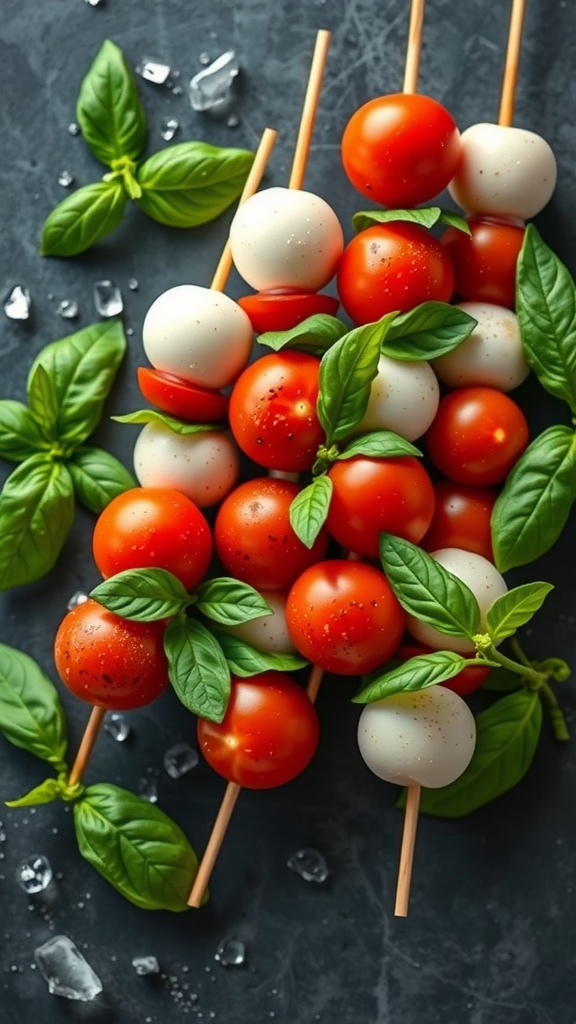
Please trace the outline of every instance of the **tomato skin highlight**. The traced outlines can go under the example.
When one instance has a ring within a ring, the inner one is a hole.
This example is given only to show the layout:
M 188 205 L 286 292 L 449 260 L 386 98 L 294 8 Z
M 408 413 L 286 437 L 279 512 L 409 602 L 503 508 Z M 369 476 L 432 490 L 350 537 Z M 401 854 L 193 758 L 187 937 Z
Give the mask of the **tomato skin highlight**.
M 137 367 L 138 385 L 143 396 L 151 405 L 172 416 L 191 423 L 214 423 L 227 420 L 229 397 L 220 392 L 202 388 L 188 383 L 172 374 L 149 367 Z
M 498 488 L 493 488 L 461 484 L 448 480 L 441 480 L 434 483 L 435 505 L 432 521 L 428 530 L 422 539 L 421 546 L 427 551 L 450 547 L 461 548 L 481 555 L 494 562 L 490 522 L 492 510 L 498 495 Z
M 168 665 L 163 646 L 165 623 L 158 621 L 146 623 L 126 620 L 109 611 L 90 598 L 67 613 L 57 630 L 54 645 L 54 658 L 57 671 L 64 685 L 77 697 L 94 705 L 113 710 L 128 710 L 141 707 L 151 702 L 169 686 Z
M 479 688 L 490 673 L 490 667 L 479 666 L 468 666 L 455 676 L 439 684 L 451 690 L 460 696 L 466 696 L 474 692 Z M 401 644 L 394 656 L 394 661 L 405 662 L 414 657 L 432 653 L 432 649 L 415 642 L 411 644 Z
M 344 559 L 330 559 L 315 564 L 303 572 L 294 583 L 288 595 L 286 606 L 286 621 L 292 641 L 303 657 L 326 671 L 344 675 L 355 675 L 371 671 L 386 662 L 393 654 L 402 638 L 406 622 L 406 616 L 383 573 L 371 565 Z
M 224 718 L 220 724 L 199 717 L 197 727 L 198 746 L 209 765 L 224 778 L 246 788 L 265 789 L 283 785 L 291 781 L 305 769 L 316 752 L 319 736 L 319 724 L 317 712 L 304 689 L 285 673 L 269 671 L 245 679 L 233 678 L 230 699 Z
M 468 217 L 467 221 L 472 235 L 451 227 L 443 233 L 440 240 L 451 260 L 454 271 L 454 293 L 463 301 L 485 302 L 515 309 L 516 267 L 526 228 L 514 223 L 500 222 L 478 217 Z
M 337 288 L 341 303 L 349 317 L 358 325 L 375 322 L 389 312 L 406 312 L 426 301 L 450 302 L 454 289 L 454 270 L 446 247 L 426 229 L 417 224 L 397 221 L 374 225 L 358 233 L 346 246 L 340 261 L 337 273 Z
M 333 296 L 312 292 L 271 292 L 259 292 L 239 298 L 236 303 L 249 315 L 254 331 L 258 334 L 273 331 L 288 330 L 314 314 L 336 315 L 339 305 L 339 299 Z
M 364 455 L 335 461 L 328 472 L 333 488 L 326 524 L 329 533 L 345 548 L 365 557 L 378 559 L 380 533 L 385 532 L 394 534 L 414 543 L 419 543 L 429 527 L 434 512 L 434 492 L 432 482 L 426 470 L 416 457 L 371 458 Z

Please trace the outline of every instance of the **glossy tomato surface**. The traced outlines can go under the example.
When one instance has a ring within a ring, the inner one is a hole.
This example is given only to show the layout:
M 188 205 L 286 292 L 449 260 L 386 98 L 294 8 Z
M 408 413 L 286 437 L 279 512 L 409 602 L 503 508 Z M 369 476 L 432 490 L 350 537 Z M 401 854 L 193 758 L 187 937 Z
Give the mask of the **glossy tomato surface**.
M 248 314 L 255 332 L 259 334 L 271 331 L 289 330 L 309 317 L 319 313 L 335 316 L 339 306 L 338 298 L 321 293 L 277 292 L 260 292 L 241 297 L 237 301 L 239 306 Z
M 228 397 L 220 392 L 202 388 L 188 383 L 172 374 L 148 367 L 138 367 L 137 372 L 138 385 L 142 394 L 151 405 L 168 414 L 187 422 L 198 423 L 215 423 L 226 420 L 229 401 Z
M 459 548 L 477 553 L 493 562 L 493 553 L 490 522 L 492 510 L 499 491 L 494 488 L 461 484 L 448 480 L 441 480 L 434 483 L 435 504 L 433 518 L 428 530 L 422 539 L 421 546 L 428 551 L 449 547 Z
M 453 118 L 446 108 L 431 97 L 406 93 L 395 93 L 371 99 L 355 111 L 345 127 L 341 145 L 342 160 L 345 172 L 356 189 L 375 202 L 393 208 L 413 207 L 434 197 L 446 187 L 456 171 L 461 155 L 460 133 Z
M 198 743 L 202 754 L 213 769 L 227 780 L 247 788 L 260 789 L 270 788 L 288 783 L 305 769 L 315 753 L 319 737 L 319 725 L 317 713 L 304 689 L 285 673 L 268 671 L 246 679 L 233 678 L 230 699 L 224 719 L 219 723 L 200 718 L 197 724 Z
M 426 301 L 450 302 L 454 288 L 454 271 L 447 249 L 427 229 L 410 222 L 397 221 L 372 226 L 358 233 L 345 247 L 337 273 L 337 289 L 342 304 L 349 317 L 358 325 L 374 322 L 390 311 L 405 312 Z
M 514 223 L 500 222 L 471 216 L 468 220 L 471 235 L 451 226 L 442 235 L 441 242 L 449 256 L 454 269 L 454 294 L 464 301 L 486 302 L 514 309 L 515 303 L 516 267 L 525 232 L 524 227 Z
M 92 704 L 114 710 L 130 710 L 148 704 L 163 692 L 169 684 L 167 660 L 163 649 L 164 623 L 158 621 L 146 623 L 126 620 L 109 611 L 90 598 L 67 613 L 57 630 L 54 645 L 54 656 L 56 668 L 62 681 L 75 696 Z

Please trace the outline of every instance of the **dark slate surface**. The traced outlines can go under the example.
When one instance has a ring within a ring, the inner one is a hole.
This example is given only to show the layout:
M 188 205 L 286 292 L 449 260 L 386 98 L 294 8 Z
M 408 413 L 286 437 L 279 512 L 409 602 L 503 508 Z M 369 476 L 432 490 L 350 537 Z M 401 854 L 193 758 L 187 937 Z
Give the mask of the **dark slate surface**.
M 188 914 L 146 913 L 125 902 L 85 865 L 75 850 L 70 818 L 61 805 L 1 813 L 6 835 L 0 867 L 0 1018 L 4 1024 L 60 1024 L 72 1020 L 116 1024 L 166 1024 L 198 1019 L 238 1024 L 389 1024 L 574 1024 L 575 914 L 574 819 L 575 745 L 556 745 L 547 727 L 528 778 L 509 795 L 461 822 L 420 821 L 410 917 L 395 921 L 392 912 L 401 815 L 394 807 L 395 791 L 370 774 L 357 756 L 351 682 L 334 679 L 320 689 L 322 740 L 318 755 L 306 774 L 282 790 L 242 794 L 214 875 L 211 905 Z M 192 233 L 154 226 L 133 208 L 114 236 L 83 257 L 68 261 L 40 258 L 37 243 L 43 219 L 64 193 L 56 178 L 67 167 L 79 185 L 96 179 L 100 170 L 80 139 L 68 134 L 80 81 L 105 37 L 121 46 L 133 67 L 145 53 L 156 54 L 180 70 L 184 83 L 200 66 L 199 56 L 236 48 L 243 68 L 237 100 L 238 127 L 192 111 L 186 98 L 142 82 L 139 87 L 150 121 L 150 151 L 160 147 L 159 122 L 170 113 L 180 120 L 179 140 L 201 138 L 216 144 L 255 147 L 265 125 L 280 131 L 266 183 L 286 184 L 316 30 L 330 28 L 334 35 L 305 183 L 336 207 L 349 238 L 351 213 L 364 205 L 347 184 L 339 164 L 339 138 L 347 117 L 367 98 L 402 87 L 408 4 L 373 0 L 274 0 L 111 0 L 95 8 L 80 0 L 21 0 L 3 5 L 0 33 L 0 290 L 4 296 L 17 281 L 33 293 L 33 317 L 27 325 L 0 318 L 0 375 L 2 396 L 22 398 L 29 362 L 44 344 L 97 318 L 92 303 L 92 281 L 109 276 L 123 288 L 131 350 L 108 410 L 115 414 L 138 406 L 133 368 L 141 361 L 140 330 L 147 307 L 166 287 L 189 281 L 208 285 L 226 235 L 229 217 Z M 557 192 L 538 223 L 549 244 L 576 271 L 574 129 L 576 14 L 573 5 L 557 0 L 528 0 L 515 123 L 543 133 L 555 148 L 560 170 Z M 510 5 L 482 0 L 429 0 L 419 86 L 449 106 L 461 126 L 496 118 Z M 205 765 L 175 782 L 162 771 L 162 752 L 175 740 L 195 737 L 170 693 L 148 708 L 132 714 L 133 742 L 122 746 L 102 735 L 87 773 L 87 781 L 109 780 L 133 789 L 148 772 L 157 777 L 160 804 L 202 850 L 224 786 Z M 1 596 L 0 639 L 26 651 L 52 673 L 52 637 L 71 593 L 97 581 L 89 546 L 92 517 L 81 512 L 57 569 L 39 583 Z M 574 656 L 573 520 L 557 548 L 519 578 L 550 579 L 557 587 L 524 642 L 533 656 Z M 39 973 L 30 969 L 34 948 L 55 933 L 68 933 L 84 951 L 103 981 L 105 992 L 93 1004 L 79 1005 L 50 996 Z M 42 769 L 37 760 L 1 741 L 0 797 L 7 800 L 38 783 Z M 18 860 L 35 851 L 46 853 L 60 877 L 43 899 L 28 900 L 12 880 Z M 331 875 L 325 886 L 308 885 L 286 868 L 286 857 L 300 846 L 318 847 L 327 858 Z M 224 970 L 213 958 L 219 940 L 234 933 L 248 948 L 245 968 Z M 566 415 L 529 385 L 523 393 L 533 424 L 544 425 Z M 130 463 L 133 429 L 107 425 L 97 435 L 102 443 Z M 155 983 L 135 976 L 130 958 L 145 954 L 157 955 L 163 974 Z M 74 745 L 82 733 L 87 709 L 64 694 Z M 55 313 L 55 303 L 66 296 L 79 302 L 80 318 L 68 327 Z M 569 720 L 574 719 L 574 683 L 561 693 Z M 233 275 L 228 292 L 237 296 L 242 285 Z M 138 292 L 127 290 L 131 276 L 139 280 Z

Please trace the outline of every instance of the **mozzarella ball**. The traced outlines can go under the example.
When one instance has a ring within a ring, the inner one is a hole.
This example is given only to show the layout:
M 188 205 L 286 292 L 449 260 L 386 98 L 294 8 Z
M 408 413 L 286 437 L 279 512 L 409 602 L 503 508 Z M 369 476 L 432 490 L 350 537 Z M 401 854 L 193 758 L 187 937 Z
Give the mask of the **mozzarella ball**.
M 477 385 L 493 387 L 504 392 L 510 391 L 521 384 L 529 374 L 529 366 L 524 353 L 517 316 L 508 308 L 488 303 L 464 302 L 456 306 L 477 320 L 477 325 L 468 338 L 451 351 L 433 360 L 432 365 L 440 380 L 450 387 L 473 386 Z
M 475 720 L 467 704 L 454 692 L 440 685 L 435 685 L 420 691 L 397 694 L 367 705 L 362 710 L 358 725 L 358 743 L 361 756 L 371 771 L 385 781 L 403 786 L 420 785 L 430 788 L 438 788 L 448 785 L 462 774 L 470 762 L 475 748 L 476 734 Z
M 240 463 L 238 448 L 228 434 L 220 431 L 203 431 L 192 434 L 178 434 L 163 424 L 151 422 L 144 426 L 136 441 L 133 458 L 135 474 L 141 486 L 174 488 L 189 497 L 201 508 L 215 505 L 231 490 L 239 477 Z
M 334 275 L 344 247 L 343 231 L 335 212 L 320 196 L 301 190 L 274 187 L 256 193 L 238 207 L 230 228 L 230 243 L 233 260 L 237 270 L 247 283 L 257 290 L 288 289 L 315 291 L 327 284 Z
M 505 580 L 492 563 L 481 555 L 456 548 L 442 548 L 430 553 L 430 556 L 451 573 L 466 584 L 475 596 L 480 608 L 481 616 L 479 632 L 485 631 L 485 613 L 492 603 L 508 589 Z M 436 650 L 450 650 L 463 654 L 468 654 L 474 651 L 474 645 L 468 639 L 451 636 L 442 633 L 427 623 L 421 621 L 412 616 L 407 617 L 407 628 L 411 635 L 426 646 Z
M 480 123 L 471 126 L 461 134 L 462 156 L 456 172 L 448 187 L 448 191 L 456 203 L 468 213 L 525 220 L 532 218 L 544 208 L 553 194 L 557 177 L 556 161 L 550 145 L 540 136 L 525 129 L 488 123 Z
M 261 595 L 271 608 L 271 613 L 259 617 L 233 626 L 221 627 L 231 634 L 246 642 L 260 652 L 278 654 L 297 654 L 296 649 L 290 639 L 286 624 L 285 610 L 287 593 L 283 591 L 270 591 L 260 590 Z
M 366 413 L 355 429 L 355 433 L 383 430 L 392 430 L 411 442 L 425 434 L 435 417 L 439 403 L 439 386 L 437 378 L 430 364 L 425 361 L 401 361 L 382 355 L 379 360 L 377 375 L 372 384 Z
M 231 384 L 245 367 L 251 356 L 254 336 L 250 319 L 239 305 L 219 291 L 192 285 L 179 285 L 164 292 L 152 303 L 144 319 L 142 336 L 144 350 L 152 366 L 159 370 L 176 375 L 186 381 L 209 389 L 221 389 Z

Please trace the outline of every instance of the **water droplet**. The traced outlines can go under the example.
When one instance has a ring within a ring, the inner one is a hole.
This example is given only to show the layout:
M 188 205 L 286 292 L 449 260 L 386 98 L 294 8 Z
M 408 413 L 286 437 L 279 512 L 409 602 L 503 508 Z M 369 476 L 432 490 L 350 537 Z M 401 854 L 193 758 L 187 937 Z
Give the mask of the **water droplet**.
M 146 955 L 132 958 L 132 965 L 137 975 L 142 976 L 146 976 L 152 974 L 158 974 L 160 970 L 159 964 L 157 958 L 152 955 Z
M 73 183 L 74 179 L 71 173 L 67 169 L 63 169 L 60 173 L 58 177 L 58 184 L 65 188 L 69 188 Z
M 240 120 L 237 114 L 231 114 L 227 119 L 226 123 L 229 128 L 235 128 L 239 126 Z
M 171 66 L 157 57 L 144 56 L 136 67 L 136 71 L 143 79 L 157 85 L 165 85 L 171 73 Z
M 198 752 L 188 744 L 184 743 L 177 743 L 168 749 L 165 754 L 163 761 L 164 767 L 167 773 L 171 778 L 175 779 L 179 778 L 197 766 L 199 759 Z
M 240 966 L 245 963 L 246 955 L 245 945 L 241 940 L 234 938 L 229 938 L 223 940 L 219 945 L 213 958 L 223 966 Z
M 133 291 L 137 291 L 139 287 L 139 283 L 137 279 L 135 278 L 130 278 L 128 281 L 128 286 L 129 290 Z
M 131 734 L 131 727 L 124 715 L 120 713 L 108 712 L 105 717 L 104 726 L 105 732 L 114 740 L 121 743 L 125 742 Z
M 67 609 L 70 611 L 77 607 L 79 605 L 85 603 L 88 599 L 88 595 L 84 592 L 79 590 L 74 592 L 70 598 L 67 603 Z
M 93 287 L 95 307 L 100 316 L 107 318 L 113 317 L 119 314 L 123 311 L 123 302 L 120 290 L 109 278 L 95 282 Z
M 160 132 L 161 136 L 164 141 L 171 141 L 176 134 L 179 128 L 179 123 L 177 119 L 173 117 L 165 118 L 161 123 Z
M 192 77 L 189 84 L 189 90 L 190 102 L 193 109 L 199 111 L 214 110 L 224 105 L 229 99 L 233 84 L 239 72 L 239 65 L 237 61 L 235 51 L 229 50 L 219 56 L 216 60 Z
M 4 303 L 4 312 L 9 319 L 24 321 L 29 319 L 31 306 L 31 298 L 29 290 L 25 287 L 17 284 L 12 290 Z
M 80 135 L 80 127 L 77 122 L 74 121 L 69 123 L 68 128 L 68 133 L 73 136 L 77 136 Z
M 35 854 L 20 862 L 16 871 L 16 879 L 21 889 L 28 894 L 38 893 L 47 888 L 52 879 L 53 875 L 52 868 L 48 859 L 45 855 Z
M 62 299 L 58 305 L 56 311 L 59 316 L 64 319 L 74 319 L 78 316 L 79 310 L 78 304 L 75 300 L 67 299 Z
M 307 882 L 323 883 L 327 878 L 329 873 L 326 862 L 322 854 L 317 850 L 313 848 L 302 848 L 291 855 L 288 859 L 287 866 L 298 874 Z

